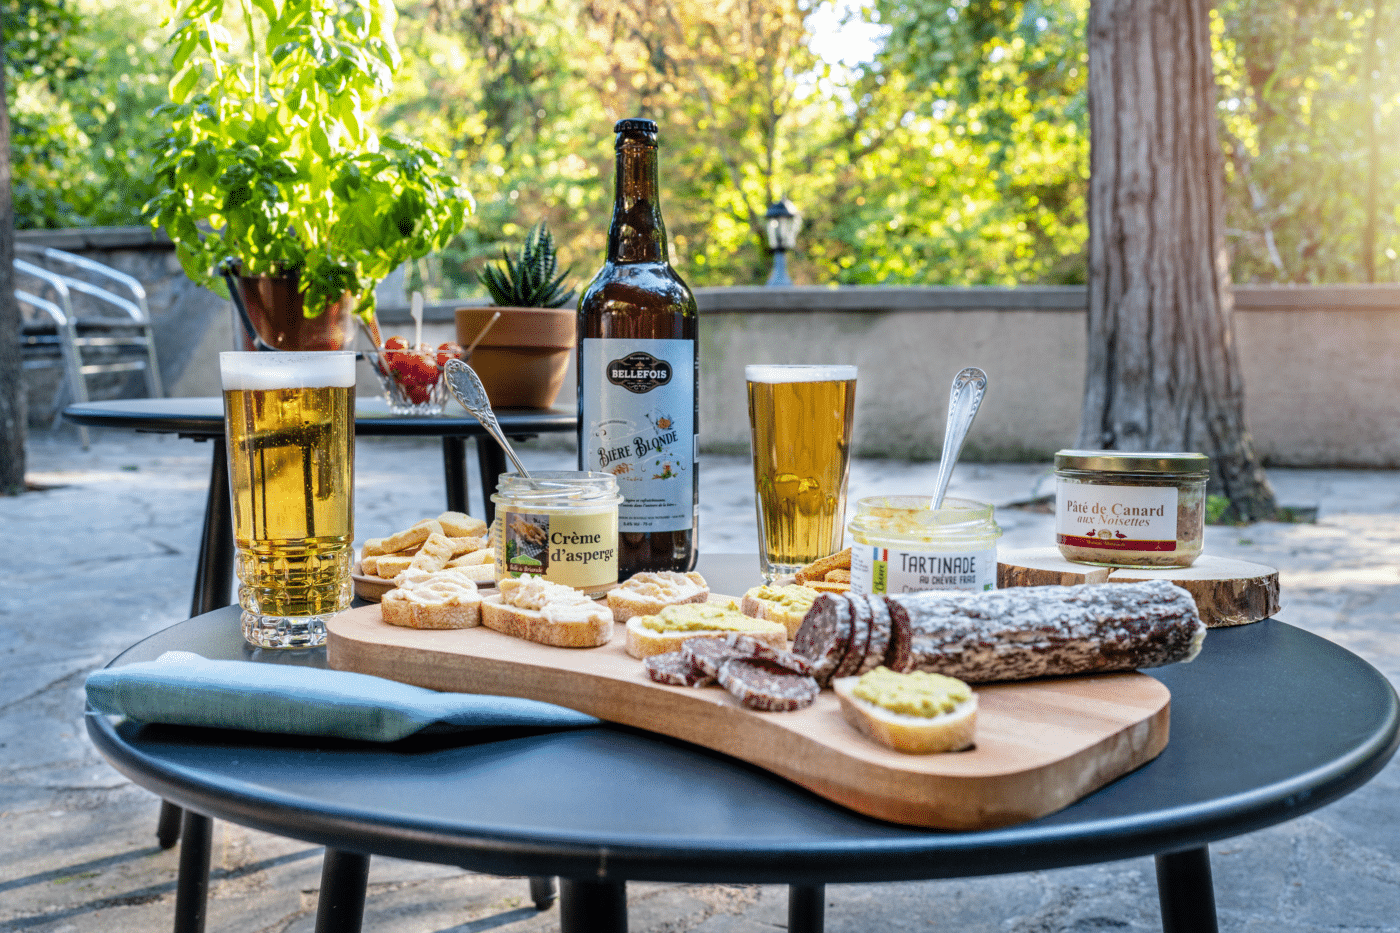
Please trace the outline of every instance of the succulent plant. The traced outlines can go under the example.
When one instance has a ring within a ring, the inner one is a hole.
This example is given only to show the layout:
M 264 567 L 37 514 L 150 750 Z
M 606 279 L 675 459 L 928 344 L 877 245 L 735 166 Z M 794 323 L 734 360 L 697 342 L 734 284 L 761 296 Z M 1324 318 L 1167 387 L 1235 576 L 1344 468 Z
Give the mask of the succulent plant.
M 564 290 L 563 283 L 571 268 L 557 274 L 557 255 L 553 238 L 545 223 L 540 222 L 530 232 L 514 259 L 506 249 L 502 250 L 503 262 L 486 266 L 478 277 L 497 306 L 551 308 L 560 307 L 572 301 L 575 294 L 572 289 Z

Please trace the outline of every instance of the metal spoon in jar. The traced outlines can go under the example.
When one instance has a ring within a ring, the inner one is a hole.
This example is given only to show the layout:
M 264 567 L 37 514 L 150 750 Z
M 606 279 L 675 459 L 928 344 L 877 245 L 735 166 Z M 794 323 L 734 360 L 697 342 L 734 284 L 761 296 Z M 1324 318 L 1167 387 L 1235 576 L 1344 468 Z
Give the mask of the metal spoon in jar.
M 987 376 L 980 368 L 968 367 L 959 372 L 953 380 L 939 470 L 936 481 L 935 493 L 931 501 L 931 509 L 936 510 L 940 508 L 955 465 L 986 390 Z
M 502 447 L 522 478 L 531 479 L 530 475 L 516 455 L 501 429 L 492 409 L 484 387 L 474 370 L 465 362 L 456 358 L 446 361 L 444 373 L 449 388 L 458 402 L 480 422 Z

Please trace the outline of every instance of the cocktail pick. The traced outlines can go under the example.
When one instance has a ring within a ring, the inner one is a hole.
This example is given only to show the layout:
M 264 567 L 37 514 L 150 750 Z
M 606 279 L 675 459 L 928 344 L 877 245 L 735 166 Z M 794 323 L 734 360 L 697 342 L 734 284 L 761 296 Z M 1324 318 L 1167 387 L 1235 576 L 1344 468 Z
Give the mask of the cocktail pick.
M 975 417 L 986 389 L 987 376 L 980 368 L 968 367 L 959 372 L 952 383 L 947 421 L 945 428 L 941 458 L 934 495 L 931 501 L 931 509 L 936 510 L 940 508 L 954 467 L 959 456 L 967 434 Z

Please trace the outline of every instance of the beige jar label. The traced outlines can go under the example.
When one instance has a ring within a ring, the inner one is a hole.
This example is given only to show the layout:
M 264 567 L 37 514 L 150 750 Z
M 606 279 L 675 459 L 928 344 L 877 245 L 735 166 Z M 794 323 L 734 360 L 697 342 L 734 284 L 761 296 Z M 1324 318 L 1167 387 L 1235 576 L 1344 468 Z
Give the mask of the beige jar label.
M 1143 551 L 1169 552 L 1177 550 L 1178 528 L 1178 489 L 1168 486 L 1121 486 L 1068 482 L 1057 480 L 1056 495 L 1056 526 L 1057 542 L 1062 545 L 1111 551 Z
M 580 512 L 554 511 L 527 511 L 507 506 L 497 508 L 496 518 L 500 540 L 497 547 L 497 578 L 527 574 L 540 575 L 551 582 L 573 587 L 590 593 L 600 591 L 617 583 L 617 509 Z

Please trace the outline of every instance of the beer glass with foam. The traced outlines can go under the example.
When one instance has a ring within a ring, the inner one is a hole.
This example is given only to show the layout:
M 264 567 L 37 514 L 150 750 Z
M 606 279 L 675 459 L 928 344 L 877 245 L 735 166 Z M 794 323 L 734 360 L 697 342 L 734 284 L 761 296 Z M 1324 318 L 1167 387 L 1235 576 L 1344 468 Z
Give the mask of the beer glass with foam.
M 300 648 L 324 644 L 326 618 L 349 607 L 352 600 L 354 353 L 346 351 L 311 352 L 222 352 L 220 357 L 243 635 L 250 644 L 268 648 Z
M 849 365 L 748 365 L 746 371 L 762 571 L 767 582 L 842 549 L 857 367 Z

